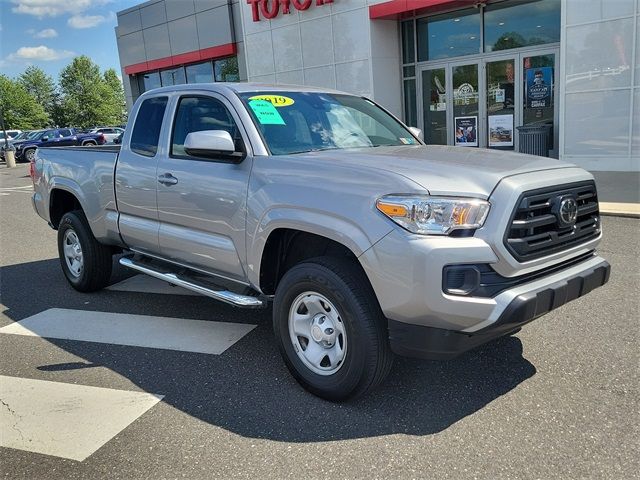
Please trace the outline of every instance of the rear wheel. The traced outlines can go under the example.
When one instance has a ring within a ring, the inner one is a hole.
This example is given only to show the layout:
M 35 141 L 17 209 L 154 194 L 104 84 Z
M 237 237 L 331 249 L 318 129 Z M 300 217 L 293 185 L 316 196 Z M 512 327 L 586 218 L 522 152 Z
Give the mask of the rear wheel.
M 112 264 L 112 252 L 110 248 L 99 243 L 95 238 L 82 211 L 76 210 L 65 214 L 61 219 L 58 229 L 58 247 L 61 266 L 66 278 L 75 289 L 82 292 L 90 292 L 98 290 L 108 285 L 111 274 Z
M 86 141 L 81 145 L 84 146 L 95 146 L 98 144 L 95 141 L 91 140 L 90 141 Z
M 362 395 L 379 384 L 386 376 L 392 364 L 392 354 L 389 347 L 386 322 L 367 278 L 355 261 L 330 257 L 320 257 L 295 266 L 286 273 L 279 284 L 275 295 L 273 313 L 274 330 L 278 344 L 286 364 L 293 375 L 304 388 L 323 398 L 336 401 L 350 399 Z

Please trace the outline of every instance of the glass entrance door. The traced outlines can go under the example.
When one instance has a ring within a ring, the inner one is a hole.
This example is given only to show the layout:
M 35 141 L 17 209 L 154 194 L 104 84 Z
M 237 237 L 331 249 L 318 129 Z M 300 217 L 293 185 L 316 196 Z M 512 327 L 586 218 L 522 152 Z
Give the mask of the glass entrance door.
M 477 147 L 479 144 L 479 130 L 478 132 L 480 113 L 478 63 L 473 64 L 459 65 L 451 65 L 451 69 L 453 100 L 452 105 L 454 137 L 454 145 L 458 146 Z
M 447 95 L 447 80 L 446 69 L 443 67 L 422 70 L 421 74 L 422 78 L 422 114 L 424 138 L 427 144 L 431 144 L 448 145 L 447 114 L 447 106 L 448 102 Z
M 550 156 L 557 158 L 558 120 L 558 108 L 555 99 L 558 53 L 557 49 L 541 48 L 509 53 L 486 55 L 474 60 L 437 62 L 419 67 L 421 82 L 419 106 L 419 116 L 426 143 L 436 144 L 479 147 L 518 151 L 519 143 L 517 127 L 522 125 L 545 124 L 551 129 Z
M 557 117 L 557 110 L 555 104 L 555 74 L 557 70 L 555 62 L 557 57 L 555 53 L 536 55 L 521 55 L 522 74 L 524 95 L 522 103 L 523 107 L 522 125 L 547 125 L 551 132 L 549 148 L 552 156 L 557 157 Z
M 515 57 L 485 62 L 486 82 L 487 141 L 486 146 L 489 148 L 513 150 L 515 146 L 516 88 L 516 64 Z

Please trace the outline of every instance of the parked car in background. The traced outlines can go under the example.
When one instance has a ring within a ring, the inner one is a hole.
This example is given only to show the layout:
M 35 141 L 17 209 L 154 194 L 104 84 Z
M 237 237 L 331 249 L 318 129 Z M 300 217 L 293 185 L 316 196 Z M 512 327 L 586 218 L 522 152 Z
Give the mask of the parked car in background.
M 19 141 L 25 140 L 34 135 L 38 131 L 30 130 L 28 131 L 23 131 L 7 141 L 10 146 Z M 0 159 L 4 160 L 4 158 L 6 147 L 4 139 L 0 140 Z
M 121 144 L 122 142 L 122 137 L 123 139 L 124 130 L 122 134 L 121 132 L 113 141 L 114 144 Z
M 115 143 L 115 139 L 124 133 L 124 129 L 117 127 L 100 127 L 93 129 L 88 133 L 99 134 L 103 134 L 106 140 L 106 143 Z
M 20 141 L 13 144 L 16 149 L 16 160 L 20 162 L 31 161 L 35 160 L 35 152 L 38 147 L 75 146 L 81 146 L 102 145 L 107 142 L 103 134 L 79 133 L 75 128 L 63 128 L 61 129 L 54 129 L 40 130 L 26 140 Z
M 14 138 L 22 132 L 21 130 L 6 130 L 6 135 L 8 138 L 10 140 Z M 0 132 L 0 140 L 3 141 L 5 140 L 5 132 L 1 131 Z

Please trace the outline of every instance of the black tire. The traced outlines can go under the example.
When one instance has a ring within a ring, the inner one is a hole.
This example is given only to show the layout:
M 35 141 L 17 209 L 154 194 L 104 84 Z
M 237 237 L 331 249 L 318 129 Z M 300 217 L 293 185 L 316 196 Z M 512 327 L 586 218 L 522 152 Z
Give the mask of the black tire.
M 112 264 L 112 252 L 111 248 L 100 243 L 95 239 L 84 214 L 80 209 L 65 214 L 62 218 L 58 227 L 58 249 L 61 266 L 65 276 L 73 288 L 81 292 L 91 292 L 99 290 L 107 286 L 111 276 Z M 73 274 L 65 258 L 64 249 L 65 234 L 71 230 L 77 235 L 82 252 L 82 269 L 78 276 Z
M 318 257 L 297 265 L 287 271 L 278 285 L 274 300 L 273 311 L 274 332 L 281 353 L 290 372 L 305 389 L 322 398 L 333 401 L 341 401 L 355 398 L 364 394 L 382 382 L 391 368 L 393 357 L 388 340 L 387 323 L 368 279 L 355 260 L 344 258 Z M 298 356 L 289 333 L 289 312 L 295 299 L 307 291 L 317 292 L 327 298 L 338 310 L 346 331 L 348 342 L 344 359 L 340 368 L 332 375 L 321 375 L 308 368 Z
M 83 143 L 82 146 L 96 146 L 97 144 L 97 142 L 93 141 L 87 141 Z
M 29 156 L 33 151 L 34 155 L 36 150 L 35 148 L 31 148 L 29 149 L 25 149 L 22 156 L 22 161 L 21 159 L 20 163 L 28 163 L 32 160 L 29 157 Z M 35 161 L 35 156 L 34 159 Z

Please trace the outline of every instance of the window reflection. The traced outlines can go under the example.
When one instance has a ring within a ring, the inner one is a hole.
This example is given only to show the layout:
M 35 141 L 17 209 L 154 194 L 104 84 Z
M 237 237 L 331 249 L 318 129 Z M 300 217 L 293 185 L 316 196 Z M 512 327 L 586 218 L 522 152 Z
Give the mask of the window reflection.
M 161 85 L 160 76 L 158 72 L 149 72 L 144 74 L 139 75 L 138 78 L 139 88 L 141 92 L 144 92 L 155 88 L 159 88 Z
M 212 64 L 210 61 L 197 64 L 189 65 L 185 67 L 187 80 L 187 83 L 209 83 L 214 81 L 213 76 Z
M 510 49 L 533 45 L 560 42 L 560 0 L 535 0 L 530 2 L 508 2 L 490 5 L 485 8 L 484 20 L 485 24 L 484 35 L 486 52 Z
M 162 85 L 165 86 L 177 85 L 186 83 L 186 79 L 184 69 L 183 67 L 179 67 L 166 70 L 160 72 L 161 77 Z
M 474 54 L 480 53 L 480 15 L 478 9 L 469 10 L 419 19 L 417 23 L 418 60 L 423 61 Z
M 216 82 L 239 82 L 239 71 L 238 66 L 237 57 L 231 57 L 224 59 L 215 61 L 214 65 L 215 77 Z

